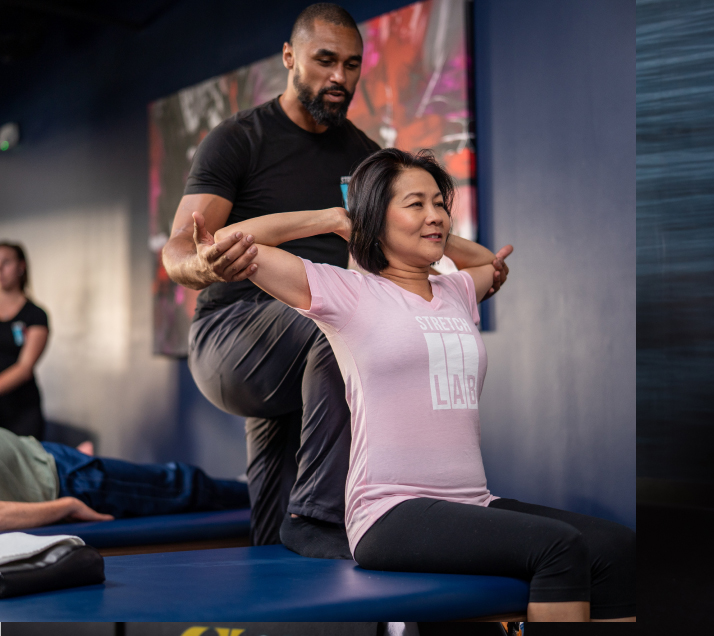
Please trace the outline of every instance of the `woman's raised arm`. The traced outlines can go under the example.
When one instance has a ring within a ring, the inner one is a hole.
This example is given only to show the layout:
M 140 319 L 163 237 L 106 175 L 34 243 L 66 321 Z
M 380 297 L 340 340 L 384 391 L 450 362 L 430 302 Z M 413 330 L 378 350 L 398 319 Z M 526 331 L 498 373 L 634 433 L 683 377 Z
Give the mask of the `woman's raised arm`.
M 476 293 L 477 301 L 481 301 L 495 284 L 494 274 L 496 270 L 493 264 L 497 257 L 488 249 L 478 244 L 455 235 L 449 235 L 444 254 L 451 259 L 459 270 L 466 271 L 473 279 Z M 512 246 L 508 246 L 510 251 L 505 248 L 498 255 L 508 252 L 503 258 L 512 252 Z M 501 277 L 505 282 L 505 273 Z
M 249 250 L 256 250 L 256 255 L 249 269 L 249 279 L 262 289 L 277 299 L 293 307 L 301 309 L 310 309 L 312 299 L 304 265 L 299 257 L 275 247 L 291 240 L 333 232 L 348 240 L 351 226 L 343 208 L 331 208 L 323 210 L 278 213 L 250 219 L 233 224 L 217 231 L 214 236 L 217 242 L 226 238 L 232 233 L 242 233 L 248 242 L 256 243 Z
M 240 232 L 245 236 L 252 235 L 256 243 L 269 246 L 276 246 L 291 240 L 333 232 L 348 240 L 352 228 L 343 208 L 330 208 L 328 209 L 279 213 L 266 215 L 235 223 L 220 229 L 215 233 L 214 237 L 217 242 L 227 237 L 232 233 Z

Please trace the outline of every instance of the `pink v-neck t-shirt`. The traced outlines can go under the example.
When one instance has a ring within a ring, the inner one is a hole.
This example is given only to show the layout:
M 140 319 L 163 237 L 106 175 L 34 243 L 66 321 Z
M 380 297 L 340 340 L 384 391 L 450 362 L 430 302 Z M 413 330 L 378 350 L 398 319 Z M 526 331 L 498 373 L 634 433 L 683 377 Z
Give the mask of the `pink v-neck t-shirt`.
M 346 492 L 346 527 L 352 554 L 364 533 L 387 511 L 407 499 L 426 497 L 487 507 L 493 497 L 487 488 L 480 447 L 479 401 L 487 366 L 486 350 L 476 326 L 479 320 L 473 279 L 464 272 L 429 277 L 434 298 L 430 302 L 382 277 L 304 260 L 312 297 L 311 309 L 297 311 L 314 320 L 330 341 L 346 385 L 346 398 L 351 411 L 352 441 Z

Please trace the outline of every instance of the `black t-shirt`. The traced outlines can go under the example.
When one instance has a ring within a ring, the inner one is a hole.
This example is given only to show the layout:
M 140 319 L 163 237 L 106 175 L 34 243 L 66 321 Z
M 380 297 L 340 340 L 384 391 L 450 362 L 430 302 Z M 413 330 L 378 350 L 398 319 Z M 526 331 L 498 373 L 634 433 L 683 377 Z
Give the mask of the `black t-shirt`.
M 226 225 L 268 214 L 300 210 L 322 209 L 344 205 L 341 187 L 342 178 L 350 175 L 363 159 L 379 149 L 378 145 L 348 121 L 323 133 L 312 133 L 304 130 L 289 119 L 276 98 L 264 104 L 241 112 L 225 120 L 210 132 L 196 150 L 184 194 L 214 194 L 234 202 Z M 327 234 L 290 241 L 281 245 L 282 249 L 315 262 L 347 267 L 348 261 L 347 242 L 335 234 Z M 202 317 L 239 299 L 254 296 L 260 291 L 249 280 L 232 283 L 213 283 L 199 294 L 195 319 Z
M 25 342 L 26 329 L 32 326 L 41 326 L 48 327 L 48 318 L 46 312 L 28 299 L 24 306 L 14 317 L 7 321 L 0 321 L 0 371 L 4 370 L 17 362 L 22 348 Z M 40 397 L 34 377 L 6 394 L 0 395 L 0 415 L 5 412 L 4 406 L 16 408 L 32 405 L 40 403 Z

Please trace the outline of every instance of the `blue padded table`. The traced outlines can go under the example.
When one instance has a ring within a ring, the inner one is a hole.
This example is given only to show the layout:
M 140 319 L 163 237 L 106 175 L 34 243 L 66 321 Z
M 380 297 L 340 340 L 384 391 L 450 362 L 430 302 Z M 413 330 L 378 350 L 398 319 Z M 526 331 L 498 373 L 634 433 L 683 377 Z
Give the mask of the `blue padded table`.
M 353 561 L 304 558 L 291 552 L 281 545 L 109 557 L 105 558 L 106 584 L 0 600 L 0 621 L 388 621 L 436 621 L 497 615 L 526 610 L 529 586 L 527 582 L 511 578 L 464 575 L 380 572 L 363 570 Z
M 77 535 L 94 548 L 103 548 L 172 543 L 222 539 L 248 535 L 250 527 L 250 509 L 178 514 L 119 519 L 113 521 L 69 523 L 30 529 L 22 531 L 27 533 L 42 536 L 62 534 Z

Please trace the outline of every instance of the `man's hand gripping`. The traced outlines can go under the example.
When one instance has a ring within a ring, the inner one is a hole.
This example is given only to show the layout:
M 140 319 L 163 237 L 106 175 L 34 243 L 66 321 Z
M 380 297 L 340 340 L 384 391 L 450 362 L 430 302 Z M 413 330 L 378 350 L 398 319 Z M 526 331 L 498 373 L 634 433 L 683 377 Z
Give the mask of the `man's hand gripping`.
M 257 265 L 251 263 L 257 253 L 257 249 L 252 244 L 254 238 L 250 235 L 244 237 L 241 232 L 232 233 L 228 236 L 216 242 L 213 235 L 206 229 L 204 216 L 199 212 L 192 212 L 194 224 L 193 238 L 196 246 L 196 252 L 202 274 L 208 284 L 215 282 L 235 282 L 244 280 L 256 271 Z

